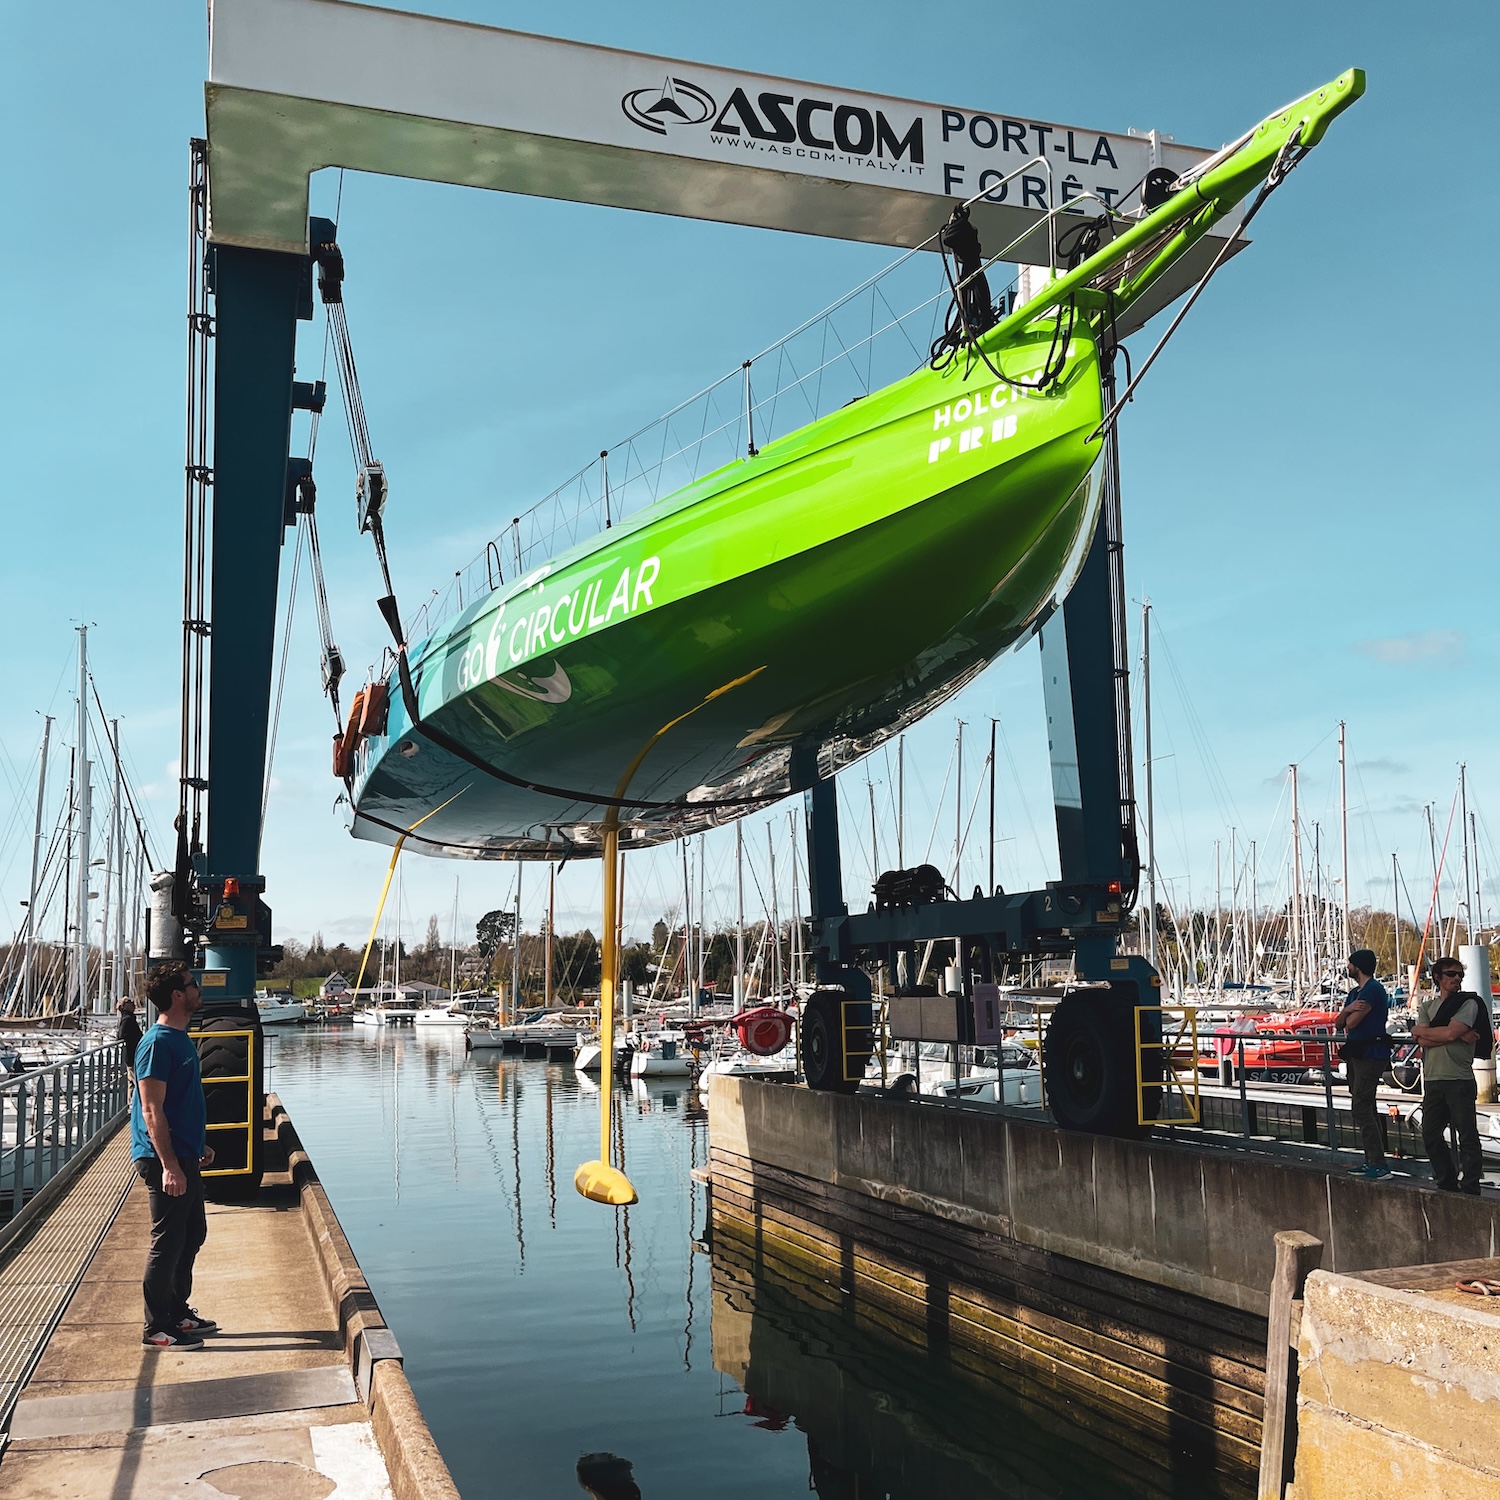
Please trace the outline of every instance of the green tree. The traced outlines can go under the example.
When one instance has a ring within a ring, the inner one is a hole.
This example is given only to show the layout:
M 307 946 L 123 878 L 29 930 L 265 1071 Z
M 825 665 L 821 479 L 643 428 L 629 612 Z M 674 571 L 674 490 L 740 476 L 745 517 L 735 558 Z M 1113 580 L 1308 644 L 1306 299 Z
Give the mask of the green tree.
M 515 912 L 511 910 L 494 910 L 483 915 L 476 926 L 476 945 L 483 960 L 486 977 L 491 974 L 495 955 L 501 946 L 514 940 L 516 928 Z

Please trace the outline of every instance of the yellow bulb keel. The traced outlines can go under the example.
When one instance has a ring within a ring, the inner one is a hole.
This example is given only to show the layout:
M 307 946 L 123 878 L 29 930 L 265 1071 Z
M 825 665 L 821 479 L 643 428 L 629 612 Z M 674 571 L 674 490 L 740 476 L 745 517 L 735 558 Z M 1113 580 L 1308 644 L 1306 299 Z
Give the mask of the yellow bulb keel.
M 636 1190 L 624 1173 L 600 1160 L 593 1160 L 581 1164 L 575 1172 L 574 1184 L 577 1191 L 583 1196 L 597 1202 L 619 1206 L 634 1204 L 639 1200 Z

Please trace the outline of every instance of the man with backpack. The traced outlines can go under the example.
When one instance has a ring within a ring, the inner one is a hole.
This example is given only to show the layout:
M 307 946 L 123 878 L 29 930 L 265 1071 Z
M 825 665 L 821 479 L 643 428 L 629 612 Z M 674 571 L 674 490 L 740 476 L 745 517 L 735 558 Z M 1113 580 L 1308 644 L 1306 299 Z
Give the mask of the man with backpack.
M 1422 1112 L 1422 1135 L 1438 1188 L 1479 1196 L 1483 1165 L 1476 1113 L 1477 1088 L 1471 1067 L 1477 1054 L 1484 1059 L 1493 1055 L 1493 1034 L 1487 1004 L 1480 996 L 1459 989 L 1465 970 L 1455 958 L 1443 957 L 1433 964 L 1435 994 L 1420 1003 L 1412 1035 L 1422 1049 L 1424 1086 Z M 1451 1127 L 1456 1139 L 1459 1159 L 1457 1171 L 1443 1132 Z

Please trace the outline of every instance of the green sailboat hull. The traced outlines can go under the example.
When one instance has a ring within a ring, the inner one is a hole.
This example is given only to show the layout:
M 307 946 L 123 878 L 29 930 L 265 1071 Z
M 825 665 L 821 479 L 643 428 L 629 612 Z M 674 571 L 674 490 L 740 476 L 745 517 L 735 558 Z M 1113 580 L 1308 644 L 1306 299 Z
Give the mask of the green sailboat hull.
M 387 724 L 357 747 L 352 778 L 355 835 L 471 858 L 596 853 L 612 797 L 626 845 L 673 837 L 734 816 L 848 762 L 937 707 L 998 656 L 1027 638 L 1067 591 L 1095 527 L 1103 437 L 1101 354 L 1119 313 L 1260 185 L 1255 210 L 1364 90 L 1364 75 L 1353 69 L 1266 120 L 1172 186 L 1165 202 L 1137 216 L 1078 220 L 1097 246 L 938 370 L 925 368 L 708 476 L 477 602 L 409 651 L 410 691 L 391 674 Z
M 413 846 L 482 858 L 592 851 L 605 807 L 589 798 L 616 794 L 634 758 L 660 732 L 624 790 L 631 802 L 671 804 L 622 808 L 622 837 L 640 843 L 678 835 L 745 811 L 746 800 L 786 793 L 793 750 L 818 754 L 823 770 L 845 763 L 935 707 L 999 655 L 1026 638 L 1064 589 L 1096 518 L 1101 380 L 1092 334 L 1078 326 L 1063 379 L 1043 395 L 998 383 L 981 362 L 921 371 L 714 474 L 466 611 L 411 653 L 421 719 L 510 776 L 579 795 L 545 796 L 491 777 L 413 728 L 393 677 L 387 731 L 362 745 L 356 768 L 356 834 L 390 841 L 425 817 Z M 1046 327 L 1017 339 L 997 357 L 1011 379 L 1033 379 L 1052 342 Z

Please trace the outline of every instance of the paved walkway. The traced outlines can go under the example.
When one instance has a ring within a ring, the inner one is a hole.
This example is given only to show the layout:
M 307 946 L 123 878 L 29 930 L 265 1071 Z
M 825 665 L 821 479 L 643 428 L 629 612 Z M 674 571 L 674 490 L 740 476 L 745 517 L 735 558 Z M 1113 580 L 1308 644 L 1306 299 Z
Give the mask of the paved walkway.
M 87 1267 L 16 1405 L 0 1470 L 0 1500 L 225 1500 L 390 1500 L 391 1485 L 364 1405 L 358 1400 L 318 1256 L 289 1175 L 272 1171 L 256 1201 L 243 1205 L 208 1205 L 209 1239 L 198 1260 L 194 1301 L 223 1328 L 201 1351 L 157 1352 L 141 1346 L 141 1273 L 150 1225 L 145 1188 L 135 1184 L 100 1241 L 73 1225 L 72 1240 L 85 1244 Z M 87 1201 L 99 1214 L 118 1205 L 124 1147 L 118 1137 L 83 1173 L 48 1219 Z M 25 1302 L 16 1274 L 36 1276 L 38 1256 L 23 1251 L 0 1271 L 0 1332 L 8 1304 Z M 52 1275 L 53 1307 L 77 1279 L 64 1265 Z M 267 1166 L 285 1166 L 269 1136 Z

